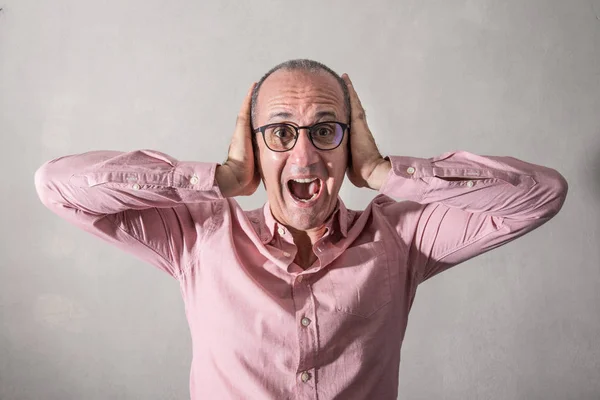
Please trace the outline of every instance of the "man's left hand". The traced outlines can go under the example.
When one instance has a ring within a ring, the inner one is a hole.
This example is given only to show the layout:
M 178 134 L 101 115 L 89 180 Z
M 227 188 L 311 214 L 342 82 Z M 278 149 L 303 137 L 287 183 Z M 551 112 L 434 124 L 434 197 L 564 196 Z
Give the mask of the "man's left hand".
M 350 123 L 351 127 L 349 136 L 350 144 L 350 151 L 346 173 L 351 182 L 358 187 L 368 187 L 375 190 L 379 190 L 391 168 L 390 162 L 384 159 L 377 148 L 375 141 L 366 121 L 366 115 L 359 98 L 348 75 L 342 73 L 342 78 L 346 83 L 349 92 L 351 104 L 351 119 Z

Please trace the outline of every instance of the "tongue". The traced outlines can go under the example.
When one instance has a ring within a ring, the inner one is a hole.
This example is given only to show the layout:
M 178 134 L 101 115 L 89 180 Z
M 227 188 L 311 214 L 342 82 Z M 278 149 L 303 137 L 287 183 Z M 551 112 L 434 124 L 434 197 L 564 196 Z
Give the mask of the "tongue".
M 317 180 L 309 183 L 302 183 L 296 182 L 292 180 L 289 184 L 290 192 L 296 197 L 300 199 L 307 199 L 311 198 L 314 194 L 318 192 L 319 188 L 319 184 Z

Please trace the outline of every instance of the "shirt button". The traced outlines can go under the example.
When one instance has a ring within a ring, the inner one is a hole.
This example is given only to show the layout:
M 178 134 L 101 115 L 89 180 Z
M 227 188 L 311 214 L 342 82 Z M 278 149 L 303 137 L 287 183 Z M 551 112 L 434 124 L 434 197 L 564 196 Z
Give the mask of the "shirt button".
M 311 322 L 311 320 L 309 318 L 305 317 L 303 319 L 302 317 L 301 324 L 305 327 L 307 327 Z
M 190 178 L 190 183 L 194 185 L 198 183 L 199 181 L 198 177 L 195 175 Z
M 470 179 L 467 183 L 468 188 L 469 187 L 472 187 L 474 184 L 475 183 L 471 180 Z
M 305 371 L 301 375 L 301 379 L 303 382 L 307 382 L 311 377 L 309 373 Z
M 297 283 L 301 283 L 303 279 L 303 276 L 301 275 L 299 276 L 297 276 L 296 281 Z
M 134 190 L 138 190 L 140 189 L 140 185 L 136 183 L 132 185 L 132 187 Z
M 290 256 L 290 253 L 285 252 L 284 251 L 283 256 L 287 258 L 288 257 Z
M 279 235 L 284 235 L 285 233 L 285 229 L 281 227 L 279 227 L 278 230 Z
M 415 169 L 414 167 L 410 167 L 408 168 L 407 169 L 407 173 L 412 175 L 413 173 L 414 175 Z

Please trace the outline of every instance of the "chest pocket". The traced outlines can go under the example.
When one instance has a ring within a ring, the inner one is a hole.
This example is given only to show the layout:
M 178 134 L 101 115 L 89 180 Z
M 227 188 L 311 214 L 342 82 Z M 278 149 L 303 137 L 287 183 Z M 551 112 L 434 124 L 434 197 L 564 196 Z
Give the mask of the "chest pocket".
M 327 275 L 330 279 L 335 297 L 337 311 L 359 316 L 366 319 L 391 301 L 391 291 L 389 277 L 388 262 L 383 242 L 377 241 L 348 248 L 331 264 Z

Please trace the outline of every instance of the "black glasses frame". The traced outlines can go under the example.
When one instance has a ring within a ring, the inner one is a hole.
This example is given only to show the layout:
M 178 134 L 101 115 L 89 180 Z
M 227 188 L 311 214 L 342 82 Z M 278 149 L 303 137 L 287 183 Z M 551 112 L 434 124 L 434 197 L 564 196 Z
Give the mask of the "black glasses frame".
M 350 124 L 347 124 L 336 121 L 325 121 L 317 123 L 311 126 L 296 126 L 289 123 L 273 123 L 262 126 L 253 130 L 253 134 L 259 132 L 262 134 L 263 140 L 268 149 L 275 152 L 284 152 L 291 151 L 297 143 L 301 129 L 308 129 L 307 133 L 310 141 L 314 147 L 318 149 L 318 150 L 327 151 L 333 150 L 340 146 L 343 141 L 346 131 L 350 129 Z M 323 149 L 317 146 L 314 142 L 311 133 L 312 129 L 320 125 L 328 123 L 335 123 L 339 124 L 342 128 L 342 137 L 338 145 L 332 148 L 327 149 Z M 281 125 L 289 126 L 293 128 L 296 132 L 295 139 L 293 145 L 289 149 L 283 150 L 275 150 L 269 147 L 266 140 L 265 135 L 265 130 L 270 127 L 275 126 L 283 126 Z

